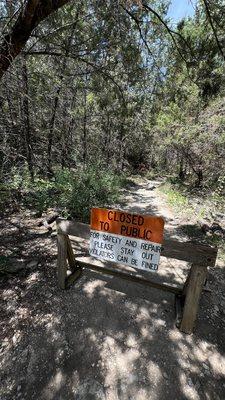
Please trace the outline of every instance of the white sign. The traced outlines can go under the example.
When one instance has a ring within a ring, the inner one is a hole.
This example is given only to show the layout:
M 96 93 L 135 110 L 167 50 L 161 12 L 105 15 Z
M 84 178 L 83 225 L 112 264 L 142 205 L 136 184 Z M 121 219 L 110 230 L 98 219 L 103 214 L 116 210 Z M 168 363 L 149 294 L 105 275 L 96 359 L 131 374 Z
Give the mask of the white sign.
M 122 211 L 98 208 L 93 208 L 91 215 L 90 255 L 100 259 L 128 265 L 139 269 L 146 270 L 156 271 L 158 267 L 163 237 L 164 220 L 160 217 L 154 216 L 133 214 Z
M 161 249 L 161 244 L 134 238 L 132 236 L 131 238 L 116 234 L 110 234 L 95 230 L 91 230 L 90 237 L 90 247 L 89 249 L 90 255 L 100 259 L 128 265 L 132 267 L 148 271 L 156 271 L 158 267 Z

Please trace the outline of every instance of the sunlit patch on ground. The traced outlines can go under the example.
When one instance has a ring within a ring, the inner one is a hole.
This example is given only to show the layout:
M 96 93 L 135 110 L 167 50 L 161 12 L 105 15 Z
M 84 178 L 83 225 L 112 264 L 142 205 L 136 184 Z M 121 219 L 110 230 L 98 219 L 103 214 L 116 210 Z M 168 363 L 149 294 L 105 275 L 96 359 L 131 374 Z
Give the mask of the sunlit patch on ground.
M 84 272 L 82 278 L 67 291 L 58 290 L 56 278 L 56 245 L 55 236 L 46 235 L 40 230 L 35 232 L 34 221 L 29 224 L 28 233 L 17 239 L 26 267 L 20 276 L 10 277 L 3 283 L 1 296 L 3 301 L 2 323 L 1 372 L 3 382 L 1 398 L 5 400 L 90 400 L 223 400 L 225 388 L 224 328 L 223 297 L 225 286 L 222 270 L 210 271 L 210 284 L 211 292 L 204 293 L 201 302 L 196 331 L 191 335 L 182 334 L 174 325 L 174 295 L 89 271 Z M 166 265 L 163 258 L 158 273 L 151 275 L 153 279 L 178 285 L 183 284 L 188 266 L 170 259 Z M 134 207 L 142 207 L 147 200 L 146 188 L 129 195 Z M 149 198 L 148 203 L 152 202 L 161 214 L 158 200 Z M 173 229 L 172 215 L 168 214 L 169 231 Z M 77 251 L 81 250 L 85 242 L 77 244 Z M 9 240 L 8 246 L 18 247 Z M 9 225 L 7 235 L 11 234 Z M 150 205 L 145 209 L 150 211 Z

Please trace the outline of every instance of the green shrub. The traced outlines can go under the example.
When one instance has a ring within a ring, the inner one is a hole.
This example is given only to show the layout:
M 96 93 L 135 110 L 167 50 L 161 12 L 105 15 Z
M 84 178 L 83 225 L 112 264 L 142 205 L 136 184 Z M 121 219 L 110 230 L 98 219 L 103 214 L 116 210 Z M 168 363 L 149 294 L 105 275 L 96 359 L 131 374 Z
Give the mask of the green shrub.
M 104 169 L 98 165 L 84 169 L 70 170 L 67 169 L 55 171 L 54 179 L 50 180 L 41 179 L 36 176 L 33 184 L 27 175 L 27 171 L 20 171 L 21 174 L 17 173 L 4 191 L 1 191 L 0 204 L 4 209 L 5 197 L 10 196 L 10 190 L 18 191 L 22 191 L 22 203 L 25 207 L 35 211 L 40 216 L 49 208 L 57 207 L 61 212 L 64 217 L 70 216 L 85 222 L 89 222 L 90 211 L 91 207 L 106 207 L 115 204 L 119 198 L 119 191 L 122 185 L 125 181 L 123 177 L 117 175 L 111 171 Z
M 162 185 L 160 189 L 164 194 L 166 194 L 168 202 L 170 205 L 176 208 L 185 207 L 188 205 L 188 198 L 182 193 L 174 186 L 172 188 L 171 184 L 167 183 L 163 185 Z
M 35 210 L 39 216 L 50 207 L 54 207 L 56 202 L 53 194 L 54 188 L 54 182 L 48 181 L 46 181 L 42 179 L 36 179 L 32 186 L 32 188 L 26 188 L 26 194 L 23 195 L 24 199 L 23 203 L 25 207 Z
M 10 176 L 10 180 L 8 182 L 10 188 L 15 189 L 21 189 L 21 188 L 25 189 L 26 188 L 30 188 L 32 185 L 30 178 L 30 175 L 27 167 L 25 166 L 21 167 L 17 167 L 12 168 Z
M 100 168 L 89 167 L 81 172 L 76 177 L 73 182 L 69 200 L 68 203 L 68 210 L 71 216 L 76 218 L 84 222 L 89 222 L 90 210 L 93 207 L 106 207 L 114 204 L 119 198 L 119 190 L 123 182 L 123 178 L 119 177 L 113 173 L 107 170 L 100 169 Z

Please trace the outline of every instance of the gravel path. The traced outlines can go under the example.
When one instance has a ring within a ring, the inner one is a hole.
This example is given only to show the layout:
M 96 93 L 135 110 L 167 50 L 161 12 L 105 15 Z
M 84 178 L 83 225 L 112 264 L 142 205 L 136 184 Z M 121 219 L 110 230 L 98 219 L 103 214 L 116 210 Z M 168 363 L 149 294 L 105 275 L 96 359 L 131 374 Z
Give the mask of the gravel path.
M 2 339 L 1 360 L 1 400 L 170 400 L 225 400 L 225 333 L 224 328 L 225 288 L 223 267 L 220 263 L 215 270 L 209 272 L 209 286 L 211 290 L 202 296 L 198 320 L 194 334 L 188 335 L 182 334 L 174 325 L 174 295 L 160 291 L 92 272 L 86 271 L 76 285 L 65 291 L 60 291 L 57 286 L 56 277 L 56 239 L 43 228 L 37 228 L 37 220 L 27 215 L 19 214 L 1 221 L 1 249 L 4 255 L 10 256 L 15 264 L 25 264 L 26 268 L 21 271 L 19 275 L 2 281 L 1 288 L 2 301 L 1 324 Z M 130 211 L 161 215 L 166 219 L 166 235 L 172 237 L 180 236 L 178 227 L 181 222 L 174 215 L 156 189 L 160 182 L 144 181 L 123 191 L 124 207 Z M 162 260 L 158 274 L 154 274 L 154 279 L 179 284 L 184 281 L 187 269 L 186 265 L 169 260 Z

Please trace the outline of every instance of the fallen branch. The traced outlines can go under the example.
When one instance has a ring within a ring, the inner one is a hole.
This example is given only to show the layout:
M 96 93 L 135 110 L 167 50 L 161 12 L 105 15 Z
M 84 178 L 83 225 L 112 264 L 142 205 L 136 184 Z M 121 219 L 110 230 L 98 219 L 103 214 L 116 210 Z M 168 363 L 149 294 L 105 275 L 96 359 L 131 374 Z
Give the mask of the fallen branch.
M 42 226 L 46 227 L 49 231 L 52 231 L 52 227 L 50 225 L 56 221 L 56 220 L 59 216 L 59 214 L 54 214 L 49 217 L 39 222 L 38 226 L 40 227 Z

